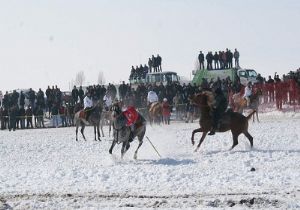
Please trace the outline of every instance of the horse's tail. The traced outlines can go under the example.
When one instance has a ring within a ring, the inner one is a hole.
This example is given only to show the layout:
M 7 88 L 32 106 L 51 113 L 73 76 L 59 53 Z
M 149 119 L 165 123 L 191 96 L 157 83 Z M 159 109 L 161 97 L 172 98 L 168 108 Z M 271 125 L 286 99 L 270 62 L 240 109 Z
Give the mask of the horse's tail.
M 253 110 L 246 118 L 247 118 L 248 121 L 256 111 L 257 110 Z

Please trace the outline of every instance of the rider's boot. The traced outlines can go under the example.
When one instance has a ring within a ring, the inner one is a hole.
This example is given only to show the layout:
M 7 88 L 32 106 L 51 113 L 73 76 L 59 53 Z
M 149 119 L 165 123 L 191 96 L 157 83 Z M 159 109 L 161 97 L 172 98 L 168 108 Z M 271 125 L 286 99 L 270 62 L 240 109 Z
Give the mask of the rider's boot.
M 208 135 L 214 135 L 215 133 L 215 128 L 212 128 L 210 132 L 209 131 Z

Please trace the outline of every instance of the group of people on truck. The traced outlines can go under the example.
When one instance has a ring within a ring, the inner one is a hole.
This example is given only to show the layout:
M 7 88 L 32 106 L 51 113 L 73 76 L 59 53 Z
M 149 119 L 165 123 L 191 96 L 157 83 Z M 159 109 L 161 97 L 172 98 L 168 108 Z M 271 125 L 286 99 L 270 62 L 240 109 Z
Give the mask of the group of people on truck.
M 145 65 L 140 64 L 140 66 L 136 65 L 136 67 L 132 66 L 131 69 L 129 80 L 134 80 L 138 81 L 144 79 L 147 73 L 157 72 L 161 72 L 162 70 L 161 63 L 162 65 L 162 59 L 160 55 L 158 53 L 157 56 L 152 55 L 152 57 L 148 59 L 148 65 L 144 64 Z
M 205 58 L 206 60 L 206 68 L 207 70 L 211 70 L 216 69 L 214 70 L 222 69 L 226 69 L 233 68 L 233 57 L 235 61 L 235 68 L 239 68 L 239 59 L 240 55 L 236 48 L 234 51 L 234 53 L 233 53 L 227 48 L 226 47 L 226 51 L 221 51 L 217 52 L 217 50 L 213 55 L 212 51 L 207 51 L 209 52 L 205 56 L 201 50 L 198 56 L 199 66 L 200 66 L 199 69 L 205 69 Z

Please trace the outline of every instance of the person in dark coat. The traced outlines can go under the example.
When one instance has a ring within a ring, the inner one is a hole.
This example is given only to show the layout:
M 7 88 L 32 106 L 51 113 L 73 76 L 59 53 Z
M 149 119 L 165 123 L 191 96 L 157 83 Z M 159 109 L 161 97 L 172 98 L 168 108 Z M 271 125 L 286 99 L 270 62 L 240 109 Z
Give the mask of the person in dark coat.
M 72 90 L 72 105 L 75 105 L 77 102 L 78 101 L 79 93 L 78 89 L 77 89 L 75 85 Z
M 78 91 L 78 95 L 80 100 L 80 104 L 84 105 L 83 104 L 84 92 L 82 88 L 82 86 L 80 86 Z
M 209 134 L 207 135 L 214 135 L 216 130 L 218 129 L 218 123 L 222 116 L 225 112 L 227 108 L 228 105 L 227 100 L 222 91 L 221 88 L 217 88 L 215 91 L 215 103 L 213 107 L 213 114 L 212 112 L 213 117 L 212 128 Z
M 202 52 L 201 50 L 198 56 L 199 66 L 200 64 L 200 70 L 203 69 L 204 69 L 204 54 Z
M 29 123 L 32 129 L 33 127 L 32 120 L 33 112 L 31 106 L 29 106 L 26 111 L 26 116 L 27 126 L 25 127 L 29 128 Z
M 235 60 L 235 68 L 239 68 L 239 59 L 240 55 L 238 51 L 237 50 L 236 48 L 233 55 L 233 56 Z
M 214 52 L 216 53 L 213 55 L 213 58 L 215 69 L 219 69 L 219 57 L 218 52 Z

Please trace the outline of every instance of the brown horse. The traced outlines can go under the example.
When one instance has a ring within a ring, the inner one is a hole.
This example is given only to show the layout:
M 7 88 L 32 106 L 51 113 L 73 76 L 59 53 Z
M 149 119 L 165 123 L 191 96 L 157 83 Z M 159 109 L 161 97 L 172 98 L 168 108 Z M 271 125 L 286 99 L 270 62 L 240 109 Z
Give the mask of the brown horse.
M 151 104 L 149 110 L 149 118 L 150 124 L 157 122 L 159 125 L 161 121 L 162 123 L 162 107 L 161 103 L 157 102 L 155 102 Z
M 236 112 L 228 111 L 224 113 L 217 129 L 216 132 L 223 132 L 231 130 L 233 138 L 233 144 L 231 148 L 232 150 L 238 143 L 238 136 L 242 133 L 249 139 L 251 147 L 253 147 L 253 137 L 249 134 L 248 129 L 248 121 L 255 112 L 255 109 L 250 115 L 246 117 L 241 114 Z M 211 130 L 212 124 L 212 118 L 210 114 L 214 100 L 214 96 L 212 92 L 208 91 L 203 91 L 205 92 L 194 95 L 190 98 L 191 102 L 196 105 L 200 108 L 200 128 L 193 130 L 191 140 L 194 146 L 194 134 L 202 131 L 202 136 L 198 145 L 195 152 L 199 149 L 201 144 L 204 140 L 207 134 Z
M 247 106 L 247 102 L 245 98 L 239 93 L 233 95 L 233 99 L 234 111 L 238 112 L 242 114 L 245 109 L 255 110 L 256 114 L 257 121 L 259 122 L 258 113 L 258 108 L 260 104 L 260 97 L 262 94 L 262 92 L 259 88 L 252 96 L 251 94 L 250 100 L 250 104 L 251 105 Z M 253 123 L 255 120 L 255 118 L 253 114 Z

